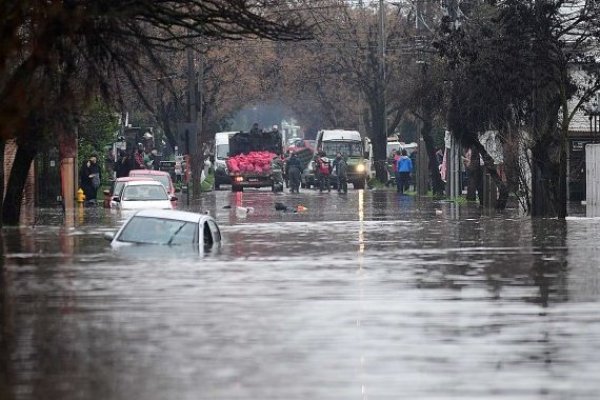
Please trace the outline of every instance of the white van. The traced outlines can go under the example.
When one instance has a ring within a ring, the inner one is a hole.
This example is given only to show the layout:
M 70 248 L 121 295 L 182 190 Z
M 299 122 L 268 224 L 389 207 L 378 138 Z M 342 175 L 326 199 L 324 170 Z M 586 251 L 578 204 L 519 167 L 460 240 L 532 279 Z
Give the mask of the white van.
M 364 146 L 362 137 L 358 131 L 335 129 L 337 130 L 322 130 L 317 133 L 317 151 L 325 153 L 326 157 L 333 159 L 337 153 L 341 153 L 346 157 L 348 166 L 348 182 L 352 183 L 355 189 L 364 189 L 367 178 L 367 167 L 364 157 Z
M 239 132 L 233 131 L 226 132 L 217 132 L 215 135 L 215 189 L 219 189 L 221 184 L 231 184 L 231 179 L 227 169 L 226 162 L 229 152 L 229 138 Z

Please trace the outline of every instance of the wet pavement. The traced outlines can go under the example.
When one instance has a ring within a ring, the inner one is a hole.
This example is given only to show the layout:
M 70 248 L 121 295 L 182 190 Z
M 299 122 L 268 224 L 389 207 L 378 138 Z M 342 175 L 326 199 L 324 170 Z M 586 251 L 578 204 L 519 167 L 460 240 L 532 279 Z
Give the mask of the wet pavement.
M 600 220 L 574 216 L 565 221 L 528 219 L 512 208 L 501 214 L 483 212 L 475 206 L 397 196 L 393 191 L 351 191 L 347 194 L 307 192 L 292 195 L 250 190 L 235 194 L 225 191 L 208 194 L 193 210 L 210 212 L 221 224 L 225 245 L 203 257 L 177 254 L 173 249 L 133 256 L 112 252 L 101 236 L 119 225 L 124 216 L 101 208 L 78 210 L 65 221 L 59 210 L 42 210 L 34 216 L 30 227 L 3 231 L 4 258 L 0 276 L 0 399 L 515 399 L 597 399 L 600 386 L 597 369 L 600 364 Z M 297 213 L 275 211 L 276 201 L 291 207 L 302 205 L 307 211 Z

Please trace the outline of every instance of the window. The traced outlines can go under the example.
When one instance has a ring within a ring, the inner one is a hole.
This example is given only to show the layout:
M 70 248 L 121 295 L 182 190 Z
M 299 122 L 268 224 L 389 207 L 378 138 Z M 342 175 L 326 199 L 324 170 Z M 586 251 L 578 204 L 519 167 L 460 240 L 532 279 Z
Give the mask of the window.
M 133 217 L 124 228 L 117 240 L 123 242 L 146 244 L 175 245 L 181 245 L 197 243 L 197 234 L 196 232 L 198 224 L 190 222 L 175 220 L 150 217 Z
M 212 232 L 213 238 L 215 242 L 219 242 L 223 239 L 221 239 L 221 235 L 218 227 L 214 221 L 210 220 L 208 220 L 208 223 Z
M 229 149 L 229 144 L 220 144 L 216 146 L 216 157 L 219 159 L 225 159 L 228 157 Z
M 157 174 L 150 174 L 142 172 L 140 173 L 134 173 L 129 175 L 132 177 L 140 177 L 149 178 L 156 181 L 160 182 L 165 188 L 168 192 L 170 190 L 171 184 L 171 180 L 169 175 Z
M 335 157 L 339 152 L 345 156 L 350 157 L 363 157 L 362 143 L 358 142 L 352 142 L 332 141 L 330 142 L 323 142 L 322 147 L 327 157 Z
M 163 186 L 155 185 L 129 185 L 124 188 L 123 193 L 122 199 L 126 201 L 149 201 L 168 200 L 168 196 Z
M 120 196 L 124 186 L 125 186 L 124 182 L 116 182 L 114 185 L 113 192 L 113 196 L 119 197 Z
M 208 247 L 210 247 L 214 244 L 212 233 L 211 235 L 211 230 L 207 222 L 206 221 L 203 225 L 203 235 L 204 245 Z

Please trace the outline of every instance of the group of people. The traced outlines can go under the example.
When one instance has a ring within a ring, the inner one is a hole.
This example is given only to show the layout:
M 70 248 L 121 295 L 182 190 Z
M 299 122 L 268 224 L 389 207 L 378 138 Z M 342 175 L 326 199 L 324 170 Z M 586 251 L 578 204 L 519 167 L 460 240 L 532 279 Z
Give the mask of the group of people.
M 332 179 L 336 180 L 335 182 L 338 192 L 342 192 L 347 193 L 347 171 L 348 167 L 345 159 L 341 153 L 338 153 L 332 163 L 326 156 L 324 152 L 317 153 L 315 160 L 315 172 L 320 192 L 326 190 L 330 193 L 331 189 Z
M 160 157 L 156 149 L 153 148 L 151 151 L 147 151 L 142 143 L 138 143 L 136 148 L 132 154 L 122 150 L 119 152 L 119 156 L 116 163 L 115 170 L 117 178 L 128 176 L 130 171 L 134 169 L 148 169 L 159 170 L 160 164 Z
M 82 165 L 80 169 L 80 187 L 84 193 L 86 203 L 91 205 L 96 203 L 98 189 L 101 184 L 101 169 L 97 161 L 97 154 L 92 154 Z
M 129 176 L 130 171 L 136 169 L 151 169 L 158 170 L 160 165 L 160 158 L 156 149 L 147 152 L 143 144 L 139 143 L 132 154 L 120 149 L 116 162 L 111 148 L 108 152 L 104 160 L 107 172 L 111 175 L 114 173 L 117 178 Z M 98 163 L 98 158 L 97 154 L 92 154 L 82 165 L 79 172 L 80 182 L 80 186 L 84 193 L 87 205 L 94 205 L 97 201 L 97 193 L 101 183 L 101 169 Z
M 338 153 L 332 163 L 327 157 L 324 152 L 319 152 L 315 157 L 315 175 L 320 192 L 326 191 L 331 192 L 332 179 L 336 179 L 335 183 L 337 188 L 338 192 L 342 192 L 347 193 L 348 188 L 347 183 L 347 163 L 342 154 Z M 292 152 L 286 163 L 286 174 L 288 178 L 291 193 L 299 193 L 303 165 L 296 153 Z

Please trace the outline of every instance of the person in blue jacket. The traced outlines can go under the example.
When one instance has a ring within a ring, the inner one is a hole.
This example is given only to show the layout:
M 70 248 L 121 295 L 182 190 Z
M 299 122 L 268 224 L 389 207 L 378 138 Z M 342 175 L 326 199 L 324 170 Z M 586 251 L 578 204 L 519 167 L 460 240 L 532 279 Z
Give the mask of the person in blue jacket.
M 396 176 L 397 192 L 403 195 L 404 190 L 408 190 L 409 185 L 410 181 L 410 174 L 413 169 L 412 161 L 407 155 L 407 151 L 404 149 L 402 149 L 400 158 L 398 160 L 396 165 L 398 174 Z

